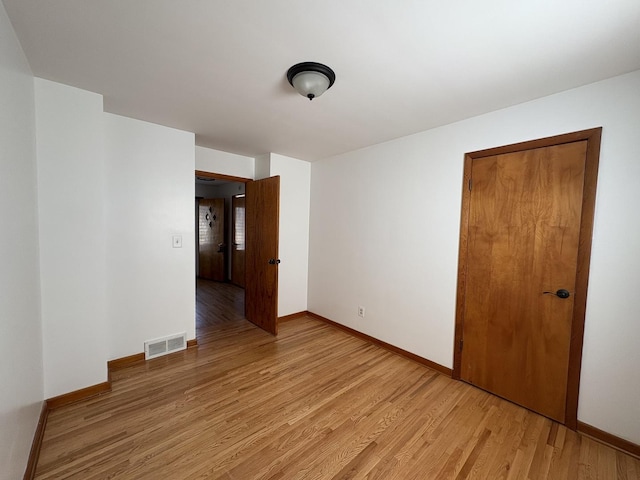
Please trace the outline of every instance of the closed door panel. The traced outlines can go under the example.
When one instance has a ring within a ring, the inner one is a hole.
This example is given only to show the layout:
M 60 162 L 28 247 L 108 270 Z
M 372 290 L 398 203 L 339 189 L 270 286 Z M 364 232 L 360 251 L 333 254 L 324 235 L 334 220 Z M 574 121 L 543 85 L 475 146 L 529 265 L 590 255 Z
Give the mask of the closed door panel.
M 587 141 L 576 142 L 474 159 L 471 172 L 466 284 L 461 361 L 461 379 L 558 421 L 564 423 L 583 196 Z
M 224 228 L 224 198 L 216 199 L 201 199 L 199 203 L 198 261 L 199 265 L 199 276 L 206 279 L 221 281 L 225 281 L 225 251 Z

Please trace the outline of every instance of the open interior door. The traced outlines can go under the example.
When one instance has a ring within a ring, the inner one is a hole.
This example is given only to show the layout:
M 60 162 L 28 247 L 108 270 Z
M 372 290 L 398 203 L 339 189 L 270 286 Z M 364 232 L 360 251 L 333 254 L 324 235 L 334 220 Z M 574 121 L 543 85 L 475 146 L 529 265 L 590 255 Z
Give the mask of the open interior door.
M 279 213 L 280 176 L 276 176 L 246 183 L 246 247 L 245 258 L 246 264 L 245 315 L 248 320 L 273 335 L 277 335 L 278 277 L 278 265 Z

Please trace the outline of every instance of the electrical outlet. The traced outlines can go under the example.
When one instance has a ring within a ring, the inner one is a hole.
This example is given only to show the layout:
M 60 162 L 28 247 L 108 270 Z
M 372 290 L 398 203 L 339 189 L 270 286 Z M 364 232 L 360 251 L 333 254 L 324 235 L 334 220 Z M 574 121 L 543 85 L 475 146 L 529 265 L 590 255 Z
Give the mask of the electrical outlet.
M 358 316 L 364 318 L 365 316 L 365 307 L 361 306 L 358 306 Z

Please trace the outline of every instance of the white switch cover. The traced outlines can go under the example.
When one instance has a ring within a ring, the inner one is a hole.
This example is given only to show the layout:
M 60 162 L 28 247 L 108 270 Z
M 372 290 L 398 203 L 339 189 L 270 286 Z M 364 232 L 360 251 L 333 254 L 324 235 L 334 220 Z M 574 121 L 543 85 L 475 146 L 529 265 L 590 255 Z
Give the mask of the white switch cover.
M 173 248 L 182 248 L 182 236 L 180 235 L 173 235 L 172 240 Z

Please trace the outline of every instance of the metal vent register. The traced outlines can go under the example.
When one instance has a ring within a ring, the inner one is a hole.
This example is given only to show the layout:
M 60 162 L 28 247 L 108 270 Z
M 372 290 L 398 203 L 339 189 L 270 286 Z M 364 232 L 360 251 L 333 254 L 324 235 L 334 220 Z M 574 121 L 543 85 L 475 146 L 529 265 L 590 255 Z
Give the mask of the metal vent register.
M 147 341 L 144 342 L 145 360 L 146 360 L 171 353 L 186 349 L 186 332 L 165 337 Z

